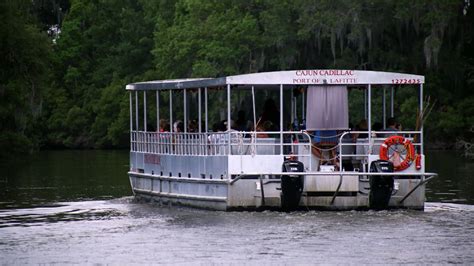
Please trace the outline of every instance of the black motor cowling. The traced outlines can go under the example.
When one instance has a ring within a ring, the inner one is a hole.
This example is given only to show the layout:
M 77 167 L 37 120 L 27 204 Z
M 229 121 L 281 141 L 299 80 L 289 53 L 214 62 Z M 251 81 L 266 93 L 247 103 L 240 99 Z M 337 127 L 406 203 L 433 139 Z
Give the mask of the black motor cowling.
M 394 176 L 370 176 L 369 180 L 370 184 L 369 203 L 369 208 L 378 210 L 387 209 L 394 185 Z M 392 162 L 384 160 L 378 160 L 372 162 L 370 166 L 370 172 L 387 173 L 394 173 L 394 168 Z
M 283 210 L 288 211 L 296 210 L 298 208 L 302 193 L 304 184 L 303 175 L 293 175 L 290 174 L 286 175 L 281 175 L 281 206 Z M 296 172 L 304 172 L 304 166 L 302 162 L 297 161 L 285 160 L 282 167 L 282 172 L 289 172 L 287 173 Z

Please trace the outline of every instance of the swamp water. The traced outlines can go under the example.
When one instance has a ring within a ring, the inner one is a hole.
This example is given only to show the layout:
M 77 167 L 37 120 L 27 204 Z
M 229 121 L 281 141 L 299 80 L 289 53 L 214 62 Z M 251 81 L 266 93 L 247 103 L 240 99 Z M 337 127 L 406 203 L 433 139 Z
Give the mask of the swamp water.
M 427 201 L 424 212 L 404 210 L 391 211 L 305 212 L 284 213 L 276 212 L 219 212 L 175 207 L 171 208 L 145 203 L 138 203 L 133 200 L 127 175 L 128 165 L 128 151 L 46 151 L 30 156 L 17 158 L 12 162 L 0 162 L 0 263 L 4 265 L 17 264 L 60 263 L 154 264 L 263 263 L 291 264 L 338 263 L 367 264 L 408 263 L 424 264 L 441 263 L 453 263 L 474 264 L 474 160 L 467 160 L 450 151 L 433 151 L 428 153 L 427 170 L 441 174 L 427 186 Z

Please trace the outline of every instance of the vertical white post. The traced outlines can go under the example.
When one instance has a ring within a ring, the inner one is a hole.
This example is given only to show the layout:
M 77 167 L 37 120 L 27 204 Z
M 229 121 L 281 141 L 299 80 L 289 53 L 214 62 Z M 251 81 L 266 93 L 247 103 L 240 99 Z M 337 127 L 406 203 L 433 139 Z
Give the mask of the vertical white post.
M 394 117 L 394 89 L 392 85 L 391 90 L 391 96 L 390 94 L 391 99 L 390 102 L 391 100 L 390 105 L 390 117 Z
M 136 125 L 136 129 L 134 130 L 139 131 L 139 122 L 138 115 L 139 117 L 138 112 L 138 91 L 135 91 L 135 103 L 136 107 L 135 105 L 136 113 L 135 115 L 136 117 L 135 121 Z
M 147 107 L 146 94 L 146 90 L 144 90 L 143 93 L 143 103 L 144 113 L 143 117 L 144 121 L 144 132 L 145 132 L 143 136 L 144 140 L 143 138 L 144 145 L 143 143 L 143 148 L 145 152 L 149 152 L 148 147 L 148 135 L 146 134 L 147 130 Z
M 254 86 L 252 86 L 252 98 L 253 116 L 253 132 L 251 140 L 252 147 L 252 151 L 256 152 L 256 130 L 257 132 L 256 125 L 256 115 L 255 98 L 255 93 Z
M 159 132 L 160 126 L 160 111 L 159 113 L 160 105 L 159 92 L 157 89 L 156 94 L 156 124 L 157 132 Z
M 203 141 L 202 129 L 201 122 L 202 113 L 201 108 L 201 88 L 199 88 L 198 91 L 198 131 L 200 133 L 198 139 L 199 139 L 198 150 L 198 155 L 202 155 L 203 153 L 203 148 L 204 150 L 203 144 L 207 142 Z
M 293 122 L 296 116 L 296 111 L 295 107 L 296 103 L 295 104 L 295 99 L 294 94 L 292 89 L 291 92 L 291 106 L 290 123 L 294 123 Z
M 170 92 L 169 97 L 169 108 L 170 124 L 170 132 L 173 132 L 173 117 L 172 112 L 173 108 L 172 104 L 173 106 L 172 95 L 172 91 L 170 88 L 169 94 Z
M 303 88 L 302 95 L 302 120 L 305 120 L 305 92 Z
M 280 155 L 284 154 L 283 153 L 283 84 L 280 84 L 280 124 L 279 128 L 280 130 Z
M 420 88 L 419 103 L 419 110 L 420 116 L 423 112 L 423 84 L 420 84 Z M 421 120 L 420 135 L 420 153 L 423 154 L 424 154 L 423 139 L 423 120 Z M 421 118 L 423 118 L 422 116 Z
M 133 105 L 132 96 L 132 92 L 130 92 L 129 95 L 130 113 L 130 150 L 133 151 L 133 132 Z
M 369 154 L 371 154 L 370 144 L 371 142 L 371 122 L 371 84 L 368 84 L 367 94 L 368 110 L 368 114 L 367 118 L 368 124 L 368 129 L 369 147 Z
M 368 93 L 366 89 L 364 92 L 364 117 L 367 121 L 368 115 L 367 117 L 368 112 L 367 107 L 368 109 L 367 104 L 368 106 L 367 93 Z
M 254 86 L 252 86 L 252 99 L 253 115 L 253 122 L 254 128 L 253 126 L 253 131 L 256 131 L 256 114 L 255 99 L 255 95 Z
M 187 99 L 186 98 L 187 94 L 186 96 L 187 91 L 188 90 L 184 89 L 183 93 L 183 97 L 184 113 L 184 131 L 186 134 L 187 130 Z
M 139 129 L 139 117 L 138 110 L 139 112 L 138 99 L 138 91 L 135 91 L 135 105 L 136 112 L 135 116 L 136 130 L 136 140 L 135 138 L 136 144 L 136 151 L 140 151 L 141 144 L 140 143 L 140 134 L 138 133 Z M 136 161 L 135 168 L 137 165 L 137 155 L 136 157 Z
M 147 129 L 147 114 L 146 110 L 147 108 L 146 95 L 146 91 L 143 91 L 143 100 L 144 108 L 143 106 L 144 110 L 144 130 L 146 133 Z
M 208 94 L 207 87 L 205 87 L 205 129 L 206 133 L 209 131 L 208 126 Z
M 130 132 L 132 132 L 133 128 L 133 117 L 132 119 L 133 113 L 133 108 L 132 93 L 130 92 L 129 96 L 130 112 Z
M 386 128 L 386 89 L 384 86 L 383 91 L 383 128 Z
M 231 129 L 231 105 L 230 84 L 228 84 L 227 87 L 227 117 L 227 121 L 228 125 L 227 126 L 227 130 L 230 131 Z
M 198 93 L 198 123 L 199 133 L 202 133 L 201 118 L 202 114 L 200 113 L 202 112 L 201 109 L 201 88 L 199 88 Z

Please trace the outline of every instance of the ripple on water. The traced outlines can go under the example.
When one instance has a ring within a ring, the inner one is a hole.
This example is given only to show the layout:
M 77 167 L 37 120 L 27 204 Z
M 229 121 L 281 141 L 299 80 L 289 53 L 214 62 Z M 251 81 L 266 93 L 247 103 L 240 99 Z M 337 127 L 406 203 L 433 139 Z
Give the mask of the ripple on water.
M 474 263 L 474 245 L 473 234 L 474 206 L 448 203 L 427 203 L 424 212 L 410 210 L 327 212 L 316 211 L 287 213 L 267 211 L 263 212 L 218 212 L 175 207 L 162 207 L 156 204 L 135 203 L 130 197 L 115 200 L 70 202 L 58 203 L 44 207 L 6 210 L 0 212 L 0 252 L 6 264 L 15 263 L 122 263 L 126 262 L 143 264 L 158 263 L 261 263 L 276 262 L 285 264 L 332 263 L 376 264 L 397 263 Z

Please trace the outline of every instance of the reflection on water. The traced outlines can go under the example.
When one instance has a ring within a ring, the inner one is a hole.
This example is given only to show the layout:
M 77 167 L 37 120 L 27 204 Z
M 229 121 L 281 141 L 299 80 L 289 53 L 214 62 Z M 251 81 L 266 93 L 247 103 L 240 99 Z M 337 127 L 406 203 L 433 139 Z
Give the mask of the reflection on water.
M 439 174 L 439 176 L 431 181 L 430 182 L 427 187 L 426 194 L 428 201 L 474 204 L 474 159 L 467 159 L 463 157 L 457 151 L 430 151 L 427 155 L 426 169 L 427 169 L 431 172 L 435 172 Z
M 432 152 L 427 163 L 430 170 L 440 172 L 440 177 L 430 184 L 427 192 L 428 202 L 424 212 L 405 210 L 390 211 L 306 212 L 283 213 L 277 212 L 217 212 L 175 207 L 171 208 L 135 202 L 131 196 L 130 187 L 126 174 L 128 167 L 128 153 L 120 151 L 56 151 L 43 153 L 16 160 L 14 164 L 1 163 L 0 190 L 0 254 L 2 264 L 70 264 L 74 263 L 141 264 L 199 264 L 218 263 L 339 264 L 343 263 L 364 264 L 419 264 L 474 263 L 474 205 L 473 196 L 472 162 L 461 160 L 451 152 Z
M 132 195 L 127 175 L 128 167 L 128 151 L 46 151 L 29 156 L 19 157 L 7 162 L 0 162 L 0 209 L 18 207 L 41 206 L 59 201 L 71 201 L 95 199 L 107 199 Z

